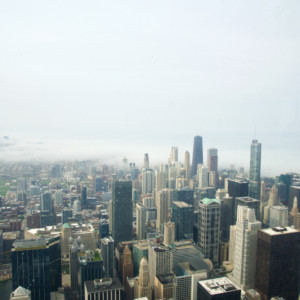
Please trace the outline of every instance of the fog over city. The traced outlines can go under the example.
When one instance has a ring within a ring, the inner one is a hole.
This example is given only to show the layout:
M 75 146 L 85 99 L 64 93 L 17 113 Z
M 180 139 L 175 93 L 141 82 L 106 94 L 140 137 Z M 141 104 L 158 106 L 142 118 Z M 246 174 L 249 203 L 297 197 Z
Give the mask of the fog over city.
M 262 175 L 275 175 L 281 172 L 300 171 L 300 162 L 298 151 L 300 146 L 299 131 L 300 48 L 299 1 L 167 1 L 160 1 L 65 1 L 3 1 L 0 5 L 0 90 L 1 107 L 0 114 L 0 159 L 6 161 L 80 159 L 98 159 L 106 163 L 118 163 L 125 157 L 141 166 L 144 153 L 149 153 L 151 165 L 167 160 L 171 145 L 179 146 L 179 158 L 182 162 L 185 150 L 192 152 L 193 136 L 202 135 L 204 151 L 212 147 L 219 148 L 219 167 L 228 167 L 231 163 L 249 170 L 250 146 L 252 139 L 257 138 L 262 144 Z

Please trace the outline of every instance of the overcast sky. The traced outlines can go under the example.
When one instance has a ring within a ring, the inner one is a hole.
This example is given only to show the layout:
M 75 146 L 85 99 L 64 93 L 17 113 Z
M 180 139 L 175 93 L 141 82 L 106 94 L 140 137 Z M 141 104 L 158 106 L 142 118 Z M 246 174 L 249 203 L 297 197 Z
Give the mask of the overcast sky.
M 181 161 L 185 150 L 192 151 L 193 136 L 203 135 L 204 151 L 211 147 L 218 147 L 220 165 L 225 167 L 232 163 L 249 169 L 250 143 L 255 136 L 262 144 L 262 173 L 273 175 L 281 172 L 294 171 L 300 172 L 300 4 L 299 0 L 239 1 L 176 1 L 172 0 L 102 1 L 16 1 L 10 0 L 0 2 L 0 135 L 10 137 L 9 141 L 0 139 L 0 159 L 75 158 L 95 157 L 120 160 L 126 155 L 130 161 L 141 163 L 145 152 L 149 152 L 150 162 L 166 161 L 172 145 L 178 146 Z

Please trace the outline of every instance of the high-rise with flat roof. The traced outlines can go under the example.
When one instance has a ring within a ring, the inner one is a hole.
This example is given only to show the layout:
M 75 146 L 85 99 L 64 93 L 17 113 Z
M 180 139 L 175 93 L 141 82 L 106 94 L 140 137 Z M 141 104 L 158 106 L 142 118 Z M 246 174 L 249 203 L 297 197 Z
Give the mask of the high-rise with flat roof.
M 191 172 L 191 176 L 195 176 L 197 173 L 197 168 L 198 164 L 203 164 L 203 152 L 202 137 L 200 136 L 195 136 L 194 139 L 193 152 L 192 165 Z
M 214 148 L 210 148 L 212 149 L 208 149 L 207 154 L 207 164 L 209 172 L 213 171 L 218 172 L 218 150 Z
M 138 240 L 142 240 L 146 238 L 146 232 L 145 228 L 146 218 L 146 214 L 147 210 L 145 206 L 141 204 L 137 204 L 136 207 L 136 230 L 137 238 Z
M 299 288 L 300 246 L 300 232 L 294 228 L 288 227 L 277 227 L 273 228 L 263 229 L 258 231 L 257 240 L 257 254 L 256 265 L 255 288 L 260 294 L 262 300 L 269 300 L 271 297 L 278 296 L 282 297 L 287 300 L 293 300 L 298 298 L 299 292 Z
M 198 283 L 198 295 L 197 300 L 219 300 L 217 299 L 224 300 L 240 300 L 241 298 L 241 290 L 235 287 L 233 283 L 227 278 L 223 277 L 221 278 L 212 279 L 200 281 Z
M 60 238 L 58 237 L 47 240 L 43 238 L 31 240 L 19 240 L 14 242 L 11 254 L 12 262 L 12 276 L 13 290 L 20 286 L 21 286 L 31 291 L 31 300 L 50 300 L 50 293 L 57 290 L 62 285 L 61 276 L 61 257 Z
M 219 250 L 220 228 L 220 216 L 221 210 L 220 201 L 216 199 L 210 199 L 206 198 L 199 201 L 199 209 L 198 222 L 199 226 L 198 239 L 198 243 L 203 253 L 205 258 L 209 258 L 215 265 L 218 264 L 219 256 Z
M 194 211 L 193 206 L 182 201 L 174 201 L 172 204 L 172 220 L 175 224 L 175 239 L 177 240 L 188 239 L 192 239 L 193 235 L 193 219 Z
M 152 194 L 154 190 L 155 184 L 155 174 L 154 170 L 150 169 L 143 169 L 142 172 L 142 194 L 144 195 L 148 194 Z
M 251 145 L 250 164 L 250 177 L 249 196 L 256 199 L 260 199 L 260 188 L 261 182 L 260 183 L 261 162 L 261 143 L 258 143 L 258 140 L 253 140 Z
M 112 188 L 112 218 L 110 221 L 112 224 L 112 237 L 116 245 L 122 241 L 128 241 L 132 240 L 132 228 L 133 230 L 132 222 L 133 218 L 132 205 L 132 181 L 113 181 Z
M 109 277 L 112 278 L 114 274 L 114 240 L 111 238 L 113 237 L 109 237 L 101 239 L 101 253 L 103 261 L 103 272 L 105 277 Z

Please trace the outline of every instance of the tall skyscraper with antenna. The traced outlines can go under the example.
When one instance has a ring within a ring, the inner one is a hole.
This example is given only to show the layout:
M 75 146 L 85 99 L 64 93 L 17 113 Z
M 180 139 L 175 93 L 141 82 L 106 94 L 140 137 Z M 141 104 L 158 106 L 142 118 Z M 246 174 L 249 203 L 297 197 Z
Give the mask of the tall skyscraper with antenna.
M 199 164 L 203 164 L 203 152 L 202 137 L 200 136 L 195 136 L 194 139 L 193 152 L 192 167 L 191 172 L 191 176 L 195 176 L 197 173 L 197 165 Z
M 256 199 L 260 199 L 260 189 L 261 183 L 260 179 L 261 163 L 261 143 L 258 143 L 258 140 L 253 140 L 251 145 L 250 164 L 250 175 L 249 196 Z

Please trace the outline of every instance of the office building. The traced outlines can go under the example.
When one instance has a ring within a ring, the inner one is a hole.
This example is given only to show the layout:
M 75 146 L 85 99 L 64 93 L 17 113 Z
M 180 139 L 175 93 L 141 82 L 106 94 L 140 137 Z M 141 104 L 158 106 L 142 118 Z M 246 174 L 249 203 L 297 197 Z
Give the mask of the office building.
M 254 199 L 250 197 L 237 197 L 235 200 L 235 223 L 237 219 L 237 208 L 239 205 L 242 206 L 247 206 L 245 207 L 251 208 L 255 210 L 255 215 L 257 220 L 261 220 L 260 215 L 260 201 L 256 199 Z
M 133 276 L 133 266 L 132 255 L 130 250 L 128 246 L 127 244 L 123 252 L 123 269 L 122 267 L 123 273 L 122 277 L 123 279 L 123 286 L 125 286 L 127 278 L 127 277 L 132 278 Z
M 192 239 L 193 235 L 193 219 L 194 211 L 193 206 L 181 201 L 174 201 L 172 204 L 172 220 L 175 224 L 175 240 L 190 239 Z
M 191 298 L 192 292 L 191 288 L 192 282 L 192 276 L 188 275 L 184 275 L 186 276 L 178 276 L 174 277 L 173 282 L 173 300 L 190 300 Z
M 260 199 L 260 188 L 261 182 L 260 183 L 261 162 L 261 144 L 260 142 L 259 144 L 257 140 L 253 140 L 251 145 L 250 164 L 250 173 L 249 196 L 255 199 Z
M 94 183 L 94 192 L 97 193 L 102 191 L 103 185 L 103 181 L 102 177 L 96 177 Z
M 40 207 L 41 211 L 49 211 L 47 212 L 51 213 L 53 212 L 53 208 L 51 196 L 50 192 L 44 192 L 46 193 L 42 194 L 41 198 Z
M 214 171 L 214 172 L 218 172 L 218 150 L 214 148 L 210 148 L 212 149 L 208 149 L 207 154 L 207 164 L 209 172 Z
M 213 263 L 215 265 L 217 265 L 219 260 L 219 250 L 220 228 L 220 216 L 221 210 L 220 201 L 215 199 L 210 199 L 206 198 L 199 201 L 199 208 L 198 223 L 199 227 L 198 238 L 198 244 L 201 249 L 203 253 L 205 258 L 209 258 Z
M 142 172 L 142 195 L 152 194 L 154 190 L 155 186 L 155 174 L 154 170 L 150 169 L 143 169 Z
M 225 299 L 232 300 L 240 300 L 241 298 L 241 290 L 234 286 L 234 285 L 228 278 L 224 277 L 221 278 L 211 279 L 198 282 L 198 296 L 197 300 L 227 300 Z
M 297 199 L 297 206 L 299 209 L 300 205 L 300 186 L 290 186 L 289 191 L 289 199 L 288 204 L 289 212 L 292 210 L 294 203 L 295 196 Z
M 174 243 L 175 239 L 175 223 L 170 221 L 164 224 L 164 245 L 167 246 L 172 245 Z
M 255 211 L 245 206 L 238 206 L 237 218 L 235 238 L 234 263 L 234 269 L 233 273 L 228 276 L 233 282 L 237 286 L 245 290 L 252 288 L 254 288 L 255 275 L 256 257 L 257 231 L 261 229 L 261 222 L 257 221 L 255 215 Z
M 277 227 L 284 227 L 288 226 L 288 208 L 282 205 L 283 206 L 271 206 L 270 209 L 269 228 Z
M 200 136 L 196 136 L 194 137 L 193 154 L 191 172 L 191 176 L 195 176 L 197 173 L 197 168 L 198 164 L 203 164 L 203 152 L 202 137 Z
M 61 260 L 60 237 L 45 240 L 44 238 L 28 240 L 18 240 L 14 242 L 11 254 L 12 264 L 12 284 L 14 290 L 20 286 L 31 291 L 31 300 L 50 300 L 50 293 L 57 290 L 61 285 Z
M 81 209 L 86 209 L 88 204 L 87 201 L 87 188 L 86 186 L 82 186 L 81 195 Z
M 132 221 L 133 217 L 132 206 L 132 181 L 113 181 L 112 188 L 112 218 L 110 221 L 112 224 L 112 237 L 116 245 L 122 241 L 128 241 L 132 240 L 132 228 L 133 230 Z
M 149 245 L 148 256 L 149 264 L 149 268 L 150 282 L 151 286 L 154 286 L 154 279 L 157 275 L 162 274 L 166 274 L 171 272 L 173 267 L 173 255 L 172 251 L 168 248 L 166 247 L 153 245 Z
M 260 294 L 262 300 L 269 300 L 271 297 L 278 296 L 282 297 L 287 300 L 297 299 L 299 294 L 299 264 L 300 255 L 300 232 L 290 227 L 277 227 L 273 228 L 263 229 L 258 231 L 257 240 L 257 254 L 256 265 L 255 288 Z
M 99 221 L 99 238 L 103 239 L 104 238 L 109 237 L 109 221 L 105 219 L 103 219 Z
M 173 299 L 173 295 L 174 283 L 175 274 L 173 273 L 162 273 L 164 274 L 157 275 L 155 276 L 154 283 L 154 299 Z
M 170 154 L 169 161 L 170 163 L 174 162 L 178 162 L 178 147 L 172 146 Z
M 189 185 L 190 177 L 191 170 L 190 167 L 190 154 L 187 150 L 185 153 L 184 167 L 185 171 L 185 176 L 187 183 L 187 185 Z
M 141 263 L 140 261 L 139 275 L 137 280 L 135 280 L 135 298 L 138 298 L 147 297 L 147 299 L 152 299 L 152 288 L 150 284 L 149 270 L 149 266 L 146 258 L 142 258 Z
M 87 281 L 86 281 L 84 285 L 85 291 L 85 300 L 94 300 L 98 299 L 115 300 L 120 300 L 122 299 L 122 295 L 123 287 L 120 282 L 118 278 L 101 278 L 103 279 L 98 279 Z
M 183 187 L 185 188 L 176 189 L 175 192 L 175 197 L 176 201 L 182 201 L 193 206 L 194 202 L 194 192 L 191 188 L 187 187 Z
M 111 238 L 113 237 L 109 237 L 101 239 L 101 254 L 103 262 L 103 273 L 104 277 L 111 277 L 111 279 L 114 275 L 114 240 Z
M 243 197 L 248 196 L 248 188 L 249 182 L 244 180 L 234 179 L 226 179 L 225 182 L 225 186 L 226 190 L 229 195 L 230 196 L 235 198 L 238 197 Z
M 220 202 L 221 206 L 220 231 L 221 229 L 220 236 L 222 241 L 227 242 L 229 241 L 230 226 L 234 224 L 235 209 L 235 205 L 234 198 L 229 196 L 227 193 L 227 195 L 219 199 L 218 195 L 217 198 Z
M 81 248 L 81 250 L 78 254 L 78 269 L 79 267 L 78 274 L 78 281 L 80 290 L 81 298 L 83 300 L 85 291 L 84 286 L 84 282 L 96 279 L 100 279 L 103 278 L 103 263 L 102 259 L 100 255 L 97 251 L 89 250 L 83 251 Z
M 159 191 L 166 188 L 167 184 L 167 180 L 166 180 L 167 178 L 166 173 L 162 172 L 156 172 L 155 176 L 156 186 L 155 184 L 156 188 L 156 191 Z
M 198 183 L 198 187 L 200 188 L 204 188 L 209 186 L 209 177 L 208 168 L 204 167 L 203 165 L 199 164 L 197 168 Z
M 138 240 L 142 240 L 146 238 L 146 231 L 145 227 L 146 221 L 146 214 L 147 210 L 145 206 L 141 204 L 137 204 L 136 207 L 136 230 L 137 238 Z
M 276 185 L 273 185 L 272 190 L 271 188 L 269 200 L 264 207 L 263 211 L 263 223 L 267 225 L 269 225 L 270 214 L 270 210 L 272 206 L 278 206 L 279 204 L 278 189 Z
M 144 158 L 144 169 L 149 169 L 149 157 L 148 153 L 145 153 Z
M 64 209 L 62 212 L 62 224 L 64 224 L 68 222 L 70 217 L 71 219 L 72 217 L 72 213 L 73 215 L 72 209 Z
M 160 230 L 161 230 L 162 225 L 167 222 L 169 218 L 169 213 L 168 192 L 165 188 L 165 190 L 162 190 L 157 193 L 156 197 L 157 215 L 156 228 Z

